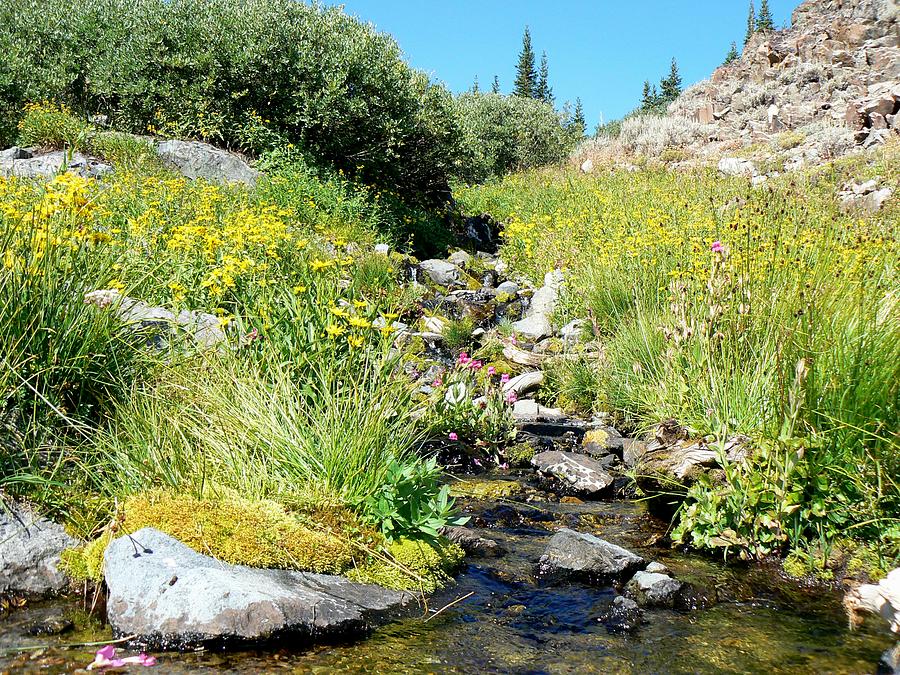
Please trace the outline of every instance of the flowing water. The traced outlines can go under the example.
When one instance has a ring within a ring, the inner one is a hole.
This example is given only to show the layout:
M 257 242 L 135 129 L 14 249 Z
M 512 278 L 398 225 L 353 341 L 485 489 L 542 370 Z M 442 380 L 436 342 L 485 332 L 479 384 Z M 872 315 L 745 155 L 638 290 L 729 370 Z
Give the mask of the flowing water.
M 169 673 L 652 673 L 874 673 L 880 654 L 892 644 L 889 636 L 875 620 L 850 633 L 837 590 L 805 588 L 780 578 L 774 570 L 759 566 L 728 566 L 697 555 L 685 555 L 654 545 L 664 528 L 639 502 L 622 501 L 563 504 L 550 501 L 531 504 L 471 502 L 464 507 L 473 516 L 472 524 L 508 549 L 504 557 L 472 560 L 457 582 L 411 616 L 374 630 L 368 638 L 344 644 L 311 647 L 284 645 L 271 649 L 230 653 L 161 654 L 155 671 Z M 719 599 L 713 606 L 688 612 L 646 610 L 644 624 L 631 634 L 610 632 L 600 618 L 615 596 L 614 589 L 576 584 L 543 585 L 534 581 L 534 567 L 554 530 L 561 525 L 592 532 L 667 565 L 678 579 L 691 582 L 704 596 Z M 110 638 L 109 630 L 87 615 L 75 600 L 30 605 L 0 617 L 0 673 L 69 673 L 92 661 L 94 648 L 67 648 L 62 645 Z M 27 632 L 36 621 L 63 614 L 74 622 L 74 629 L 58 637 L 34 637 Z M 434 611 L 463 596 L 468 598 L 432 617 Z M 35 648 L 16 653 L 5 650 L 29 644 Z

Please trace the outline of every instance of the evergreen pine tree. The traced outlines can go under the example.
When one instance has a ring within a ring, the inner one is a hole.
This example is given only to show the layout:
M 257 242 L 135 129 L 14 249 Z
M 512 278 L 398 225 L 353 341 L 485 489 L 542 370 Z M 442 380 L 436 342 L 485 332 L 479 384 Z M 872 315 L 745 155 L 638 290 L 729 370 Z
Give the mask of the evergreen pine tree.
M 655 104 L 654 95 L 649 80 L 644 81 L 641 103 L 641 111 L 649 111 Z
M 552 104 L 554 100 L 552 89 L 549 84 L 549 74 L 547 54 L 543 51 L 542 55 L 535 96 L 536 98 L 548 103 Z
M 768 0 L 761 0 L 760 10 L 756 22 L 756 31 L 770 31 L 774 30 L 774 21 L 769 7 Z
M 583 138 L 586 132 L 586 122 L 582 102 L 579 96 L 576 100 L 576 104 L 570 128 L 579 140 Z
M 669 76 L 660 81 L 662 103 L 667 105 L 673 101 L 678 97 L 682 90 L 681 86 L 682 80 L 678 70 L 676 59 L 673 57 L 671 64 Z
M 497 94 L 501 93 L 500 92 L 500 84 L 499 79 L 497 75 L 495 75 L 493 81 L 491 89 L 492 93 Z
M 725 58 L 724 65 L 727 65 L 734 62 L 739 58 L 739 54 L 737 50 L 736 43 L 734 40 L 731 44 L 731 47 Z
M 650 99 L 651 104 L 648 110 L 658 107 L 662 102 L 662 98 L 660 94 L 656 85 L 653 85 L 651 94 Z
M 476 75 L 471 89 L 471 93 L 476 94 L 480 93 L 480 88 L 479 83 L 478 76 Z
M 514 88 L 514 95 L 524 97 L 534 97 L 536 92 L 537 78 L 535 67 L 535 57 L 532 45 L 530 31 L 527 26 L 524 32 L 522 44 L 522 49 L 519 55 L 519 61 L 517 67 L 517 73 Z
M 745 47 L 750 40 L 756 30 L 756 15 L 753 0 L 750 0 L 746 32 L 744 42 Z

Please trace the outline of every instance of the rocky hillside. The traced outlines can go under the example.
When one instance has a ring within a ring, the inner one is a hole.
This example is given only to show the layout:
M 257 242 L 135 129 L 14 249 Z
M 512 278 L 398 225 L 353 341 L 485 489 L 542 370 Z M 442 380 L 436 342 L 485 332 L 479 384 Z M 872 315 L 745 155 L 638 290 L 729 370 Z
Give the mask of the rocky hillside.
M 807 0 L 794 11 L 791 29 L 758 34 L 750 40 L 739 59 L 716 70 L 710 78 L 691 87 L 669 107 L 670 114 L 708 125 L 709 134 L 703 143 L 703 154 L 719 154 L 744 146 L 770 142 L 792 152 L 797 159 L 814 161 L 840 155 L 859 147 L 869 147 L 883 142 L 900 128 L 900 8 L 896 0 Z

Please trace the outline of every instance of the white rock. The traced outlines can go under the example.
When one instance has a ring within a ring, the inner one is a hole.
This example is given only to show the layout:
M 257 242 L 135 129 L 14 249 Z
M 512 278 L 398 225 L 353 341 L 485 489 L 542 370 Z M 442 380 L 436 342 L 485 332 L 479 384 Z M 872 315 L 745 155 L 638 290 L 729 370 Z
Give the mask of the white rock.
M 377 244 L 374 248 L 375 252 L 383 255 L 387 255 L 390 249 L 388 244 Z
M 518 394 L 522 394 L 532 390 L 541 385 L 544 379 L 544 375 L 543 371 L 530 371 L 517 376 L 509 380 L 503 387 L 504 393 L 515 392 Z
M 586 174 L 590 174 L 593 170 L 594 166 L 592 159 L 587 159 L 582 163 L 580 168 L 582 173 Z
M 718 164 L 718 169 L 720 173 L 729 176 L 752 176 L 756 174 L 756 168 L 753 162 L 745 159 L 729 157 L 723 157 Z

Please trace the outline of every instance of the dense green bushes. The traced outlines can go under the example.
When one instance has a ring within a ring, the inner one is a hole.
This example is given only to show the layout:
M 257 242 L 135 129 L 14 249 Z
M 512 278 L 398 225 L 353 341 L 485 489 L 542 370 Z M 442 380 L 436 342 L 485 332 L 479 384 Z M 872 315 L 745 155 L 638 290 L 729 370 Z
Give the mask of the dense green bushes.
M 512 171 L 526 169 L 560 161 L 567 155 L 575 140 L 560 116 L 551 105 L 535 99 L 489 93 L 466 93 L 456 99 L 456 108 L 463 134 L 464 163 L 459 172 L 459 177 L 468 182 L 479 182 L 494 176 L 501 176 Z
M 0 9 L 0 116 L 15 120 L 26 102 L 55 99 L 84 114 L 106 114 L 114 127 L 133 132 L 199 138 L 256 153 L 289 142 L 366 183 L 409 196 L 446 197 L 448 177 L 457 164 L 458 133 L 449 92 L 407 66 L 395 41 L 337 10 L 285 0 L 99 0 L 93 3 L 76 0 L 13 0 Z M 12 127 L 0 127 L 0 141 L 11 142 Z

